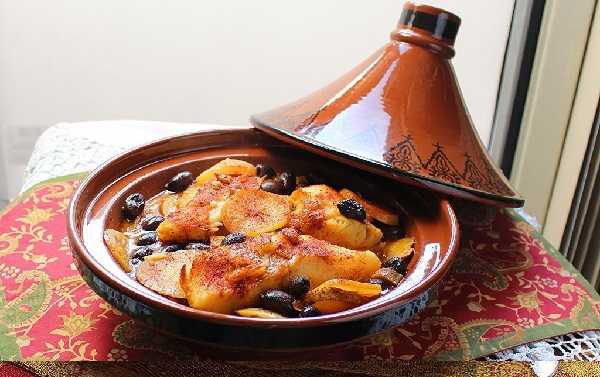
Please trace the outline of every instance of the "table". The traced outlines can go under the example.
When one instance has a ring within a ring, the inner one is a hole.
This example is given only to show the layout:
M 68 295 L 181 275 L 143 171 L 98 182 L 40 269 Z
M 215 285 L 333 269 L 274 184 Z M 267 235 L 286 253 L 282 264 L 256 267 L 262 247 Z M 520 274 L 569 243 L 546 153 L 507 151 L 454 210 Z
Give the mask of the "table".
M 92 170 L 102 162 L 123 151 L 148 142 L 173 135 L 200 130 L 206 127 L 226 127 L 213 125 L 136 121 L 106 121 L 98 122 L 63 123 L 55 125 L 44 132 L 38 140 L 26 169 L 23 192 L 38 183 L 54 177 Z M 600 331 L 585 331 L 536 342 L 506 350 L 486 357 L 487 360 L 550 361 L 581 359 L 586 360 L 600 360 Z M 529 222 L 535 223 L 534 219 L 529 218 Z

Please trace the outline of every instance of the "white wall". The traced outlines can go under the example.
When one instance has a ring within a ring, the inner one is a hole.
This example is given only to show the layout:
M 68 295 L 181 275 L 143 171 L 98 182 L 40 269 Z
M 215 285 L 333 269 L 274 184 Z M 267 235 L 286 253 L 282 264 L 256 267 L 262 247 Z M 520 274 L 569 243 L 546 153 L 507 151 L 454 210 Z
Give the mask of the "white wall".
M 360 0 L 247 1 L 239 0 L 204 1 L 114 0 L 61 0 L 45 1 L 23 0 L 0 0 L 0 124 L 9 127 L 50 125 L 56 122 L 123 118 L 231 124 L 244 124 L 250 114 L 274 107 L 320 87 L 345 72 L 386 42 L 401 12 L 402 0 L 379 0 L 375 2 Z M 455 66 L 471 115 L 485 143 L 489 138 L 502 62 L 514 1 L 504 0 L 431 0 L 427 3 L 444 6 L 460 15 L 463 21 L 456 46 Z

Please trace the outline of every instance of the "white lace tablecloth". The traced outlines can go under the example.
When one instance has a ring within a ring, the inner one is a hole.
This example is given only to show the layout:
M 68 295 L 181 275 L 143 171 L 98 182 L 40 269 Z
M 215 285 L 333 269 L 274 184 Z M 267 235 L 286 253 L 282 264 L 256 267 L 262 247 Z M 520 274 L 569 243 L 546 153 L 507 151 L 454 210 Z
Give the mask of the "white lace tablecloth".
M 22 192 L 38 183 L 52 178 L 92 170 L 104 161 L 123 151 L 154 140 L 178 134 L 200 130 L 207 127 L 227 127 L 211 125 L 137 121 L 105 121 L 99 122 L 62 123 L 46 130 L 37 141 L 26 169 Z M 589 360 L 600 361 L 600 331 L 586 331 L 548 339 L 520 346 L 494 354 L 485 359 L 492 360 L 508 360 L 536 362 L 534 367 L 540 376 L 549 376 L 548 372 L 554 370 L 555 364 L 558 360 Z M 525 214 L 534 226 L 538 226 L 533 218 Z

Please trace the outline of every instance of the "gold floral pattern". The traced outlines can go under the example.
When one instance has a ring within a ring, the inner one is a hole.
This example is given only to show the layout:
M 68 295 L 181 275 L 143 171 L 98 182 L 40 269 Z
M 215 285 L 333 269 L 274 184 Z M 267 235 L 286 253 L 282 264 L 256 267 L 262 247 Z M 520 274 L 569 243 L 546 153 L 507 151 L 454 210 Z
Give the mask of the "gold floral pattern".
M 98 320 L 92 320 L 89 313 L 83 315 L 72 313 L 69 316 L 61 315 L 63 322 L 63 326 L 51 331 L 50 334 L 71 337 L 76 337 L 84 332 L 92 329 L 92 325 Z
M 43 222 L 50 220 L 54 215 L 51 209 L 41 209 L 34 206 L 34 207 L 30 209 L 26 209 L 26 214 L 23 218 L 19 218 L 16 220 L 32 226 L 35 226 Z
M 522 308 L 529 310 L 537 310 L 540 306 L 540 302 L 538 301 L 537 292 L 535 291 L 524 293 L 518 293 L 512 302 Z

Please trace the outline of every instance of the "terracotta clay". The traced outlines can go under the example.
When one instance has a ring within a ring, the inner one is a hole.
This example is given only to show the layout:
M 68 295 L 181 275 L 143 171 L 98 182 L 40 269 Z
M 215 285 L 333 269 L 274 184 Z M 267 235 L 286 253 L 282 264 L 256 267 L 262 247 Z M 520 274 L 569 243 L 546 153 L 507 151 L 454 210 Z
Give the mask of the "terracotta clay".
M 345 342 L 383 330 L 406 321 L 425 306 L 433 294 L 431 290 L 448 271 L 458 251 L 459 232 L 457 219 L 449 203 L 432 192 L 399 186 L 389 190 L 386 179 L 347 168 L 337 163 L 289 146 L 255 129 L 243 127 L 224 130 L 209 130 L 162 140 L 129 151 L 105 163 L 86 178 L 78 188 L 70 203 L 68 222 L 68 237 L 76 264 L 84 279 L 99 295 L 120 310 L 160 330 L 188 339 L 222 347 L 247 348 L 280 351 L 318 347 Z M 253 163 L 265 163 L 279 171 L 290 170 L 302 175 L 315 170 L 337 184 L 364 192 L 390 195 L 388 203 L 402 216 L 408 235 L 415 238 L 415 255 L 409 266 L 409 274 L 396 288 L 379 298 L 361 306 L 339 313 L 310 318 L 258 319 L 198 310 L 160 295 L 144 287 L 122 269 L 112 257 L 103 241 L 104 229 L 118 227 L 122 220 L 121 207 L 125 198 L 133 192 L 139 192 L 148 198 L 162 191 L 166 182 L 176 173 L 187 170 L 196 175 L 226 157 L 243 159 Z
M 514 191 L 500 170 L 495 166 L 477 135 L 463 101 L 450 60 L 454 53 L 453 44 L 461 20 L 456 15 L 437 8 L 406 3 L 397 28 L 392 32 L 390 42 L 348 73 L 324 88 L 288 105 L 252 117 L 250 122 L 258 128 L 277 138 L 317 154 L 402 182 L 420 186 L 443 193 L 497 206 L 520 207 L 524 202 Z

